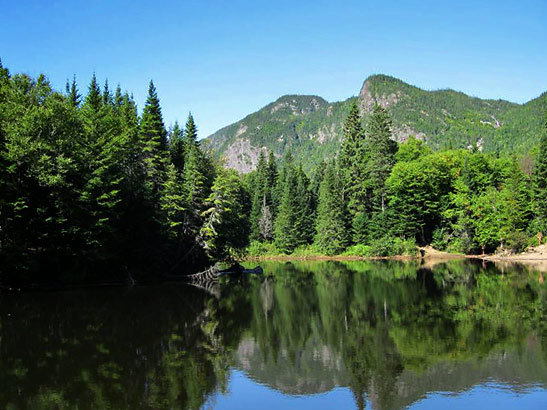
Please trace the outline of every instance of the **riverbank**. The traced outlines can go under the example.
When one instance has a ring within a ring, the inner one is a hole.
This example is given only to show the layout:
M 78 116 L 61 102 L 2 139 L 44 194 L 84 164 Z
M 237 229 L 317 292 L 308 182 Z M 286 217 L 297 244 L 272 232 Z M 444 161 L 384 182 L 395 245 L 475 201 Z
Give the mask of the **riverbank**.
M 540 246 L 531 248 L 525 252 L 517 254 L 497 254 L 475 255 L 451 253 L 438 250 L 431 246 L 419 247 L 415 255 L 370 256 L 344 255 L 331 255 L 333 256 L 312 253 L 308 254 L 269 254 L 254 256 L 247 256 L 242 259 L 245 261 L 259 261 L 263 260 L 280 261 L 302 260 L 335 261 L 388 260 L 400 260 L 404 261 L 426 259 L 477 259 L 496 262 L 502 261 L 527 262 L 547 262 L 547 245 Z

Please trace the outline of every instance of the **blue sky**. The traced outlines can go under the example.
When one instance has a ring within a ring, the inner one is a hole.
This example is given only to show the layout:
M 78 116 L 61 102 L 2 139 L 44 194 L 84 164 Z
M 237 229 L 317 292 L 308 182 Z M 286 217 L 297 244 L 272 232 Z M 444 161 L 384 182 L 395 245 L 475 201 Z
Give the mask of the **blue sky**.
M 365 78 L 373 73 L 386 73 L 426 89 L 451 88 L 484 98 L 502 98 L 521 103 L 538 96 L 547 89 L 547 1 L 396 1 L 304 1 L 218 0 L 188 1 L 88 1 L 0 0 L 0 58 L 12 72 L 45 73 L 56 89 L 63 89 L 66 79 L 76 74 L 80 88 L 84 92 L 94 71 L 102 83 L 107 77 L 112 87 L 118 84 L 133 93 L 141 110 L 145 99 L 149 79 L 154 80 L 161 101 L 166 124 L 185 120 L 190 110 L 195 115 L 202 138 L 286 94 L 317 94 L 331 101 L 342 100 L 357 94 Z

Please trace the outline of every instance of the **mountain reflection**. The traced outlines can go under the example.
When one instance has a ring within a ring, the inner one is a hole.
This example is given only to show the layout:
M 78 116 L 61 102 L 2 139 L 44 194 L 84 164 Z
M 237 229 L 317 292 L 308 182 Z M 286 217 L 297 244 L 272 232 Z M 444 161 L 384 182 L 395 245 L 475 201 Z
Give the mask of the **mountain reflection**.
M 453 261 L 426 266 L 399 262 L 334 262 L 264 263 L 265 276 L 221 283 L 219 296 L 177 283 L 158 286 L 0 295 L 0 409 L 126 409 L 201 408 L 213 395 L 226 393 L 231 369 L 240 369 L 255 381 L 288 395 L 306 395 L 329 391 L 338 386 L 350 388 L 357 408 L 364 408 L 367 400 L 374 409 L 403 409 L 433 391 L 461 392 L 483 382 L 496 381 L 517 390 L 533 386 L 547 387 L 547 287 L 538 280 L 538 268 L 528 269 L 521 266 L 485 266 L 467 261 Z

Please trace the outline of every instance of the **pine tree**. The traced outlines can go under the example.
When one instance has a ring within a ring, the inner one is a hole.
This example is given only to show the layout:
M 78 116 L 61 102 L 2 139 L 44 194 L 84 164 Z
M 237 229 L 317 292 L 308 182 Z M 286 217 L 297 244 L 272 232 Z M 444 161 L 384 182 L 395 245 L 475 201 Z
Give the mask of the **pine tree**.
M 201 215 L 204 210 L 204 205 L 210 191 L 212 181 L 214 177 L 214 171 L 207 158 L 201 149 L 197 140 L 197 128 L 194 121 L 193 116 L 189 114 L 184 133 L 186 154 L 184 160 L 184 174 L 183 191 L 187 208 L 185 214 L 184 231 L 186 235 L 195 235 L 198 233 L 202 223 Z
M 113 102 L 115 108 L 118 109 L 120 108 L 123 102 L 123 97 L 121 88 L 119 84 L 118 84 L 115 91 Z
M 67 79 L 66 88 L 66 92 L 68 99 L 69 103 L 74 107 L 78 107 L 80 104 L 81 100 L 81 96 L 78 91 L 76 81 L 76 77 L 74 74 L 73 79 L 71 84 L 70 85 Z
M 275 233 L 275 244 L 278 249 L 286 253 L 290 253 L 299 245 L 299 236 L 297 232 L 296 225 L 298 218 L 299 207 L 298 188 L 298 177 L 297 172 L 292 162 L 284 166 L 284 181 L 281 192 L 279 206 L 274 225 Z
M 95 74 L 93 74 L 91 82 L 89 88 L 88 93 L 86 97 L 85 102 L 93 111 L 98 112 L 102 104 L 102 98 L 100 88 L 99 88 Z
M 340 182 L 340 176 L 335 163 L 329 163 L 326 169 L 324 177 L 320 185 L 317 212 L 315 243 L 321 251 L 328 255 L 340 254 L 348 245 L 350 237 L 347 227 L 347 216 L 345 210 L 343 195 Z
M 144 108 L 139 129 L 139 140 L 143 158 L 146 177 L 145 182 L 150 194 L 154 198 L 158 193 L 165 176 L 165 169 L 167 157 L 167 135 L 164 124 L 159 99 L 153 81 L 150 81 L 148 95 Z M 151 202 L 156 202 L 153 198 Z
M 184 166 L 184 158 L 186 154 L 186 143 L 183 132 L 178 123 L 176 121 L 169 136 L 169 149 L 171 161 L 179 172 L 183 172 Z
M 386 207 L 386 195 L 385 182 L 390 174 L 395 162 L 395 155 L 397 151 L 397 144 L 392 138 L 391 126 L 392 126 L 391 120 L 387 111 L 379 105 L 375 103 L 367 129 L 366 140 L 367 161 L 365 167 L 365 171 L 364 175 L 366 184 L 369 188 L 369 200 L 373 211 L 378 212 L 384 212 Z
M 358 213 L 364 211 L 365 193 L 363 185 L 363 168 L 367 160 L 364 149 L 364 132 L 362 128 L 360 112 L 356 102 L 354 100 L 351 104 L 349 113 L 344 124 L 344 134 L 340 150 L 338 163 L 340 167 L 340 172 L 342 179 L 345 202 L 352 218 Z
M 300 165 L 297 170 L 297 190 L 298 208 L 296 214 L 296 218 L 294 226 L 296 242 L 295 245 L 298 246 L 304 245 L 312 243 L 315 232 L 316 202 L 316 199 L 311 188 L 311 184 L 309 179 L 303 171 L 302 167 Z
M 191 113 L 190 112 L 186 123 L 184 134 L 187 142 L 187 146 L 195 145 L 199 145 L 198 141 L 197 140 L 197 134 L 198 130 L 193 117 Z
M 160 200 L 160 207 L 164 215 L 162 219 L 169 239 L 177 241 L 181 239 L 182 235 L 182 227 L 184 219 L 185 203 L 181 190 L 182 182 L 182 177 L 173 164 L 169 164 L 167 167 L 167 173 L 166 180 L 162 187 L 162 192 Z
M 266 158 L 264 152 L 260 150 L 256 171 L 254 172 L 252 186 L 252 199 L 250 219 L 251 229 L 251 240 L 255 241 L 266 239 L 262 236 L 259 222 L 261 218 L 262 212 L 264 207 L 268 207 L 269 198 L 266 198 L 268 192 L 267 171 L 268 173 Z
M 111 93 L 109 89 L 108 79 L 106 79 L 103 91 L 103 103 L 105 106 L 112 105 L 113 105 L 113 98 Z

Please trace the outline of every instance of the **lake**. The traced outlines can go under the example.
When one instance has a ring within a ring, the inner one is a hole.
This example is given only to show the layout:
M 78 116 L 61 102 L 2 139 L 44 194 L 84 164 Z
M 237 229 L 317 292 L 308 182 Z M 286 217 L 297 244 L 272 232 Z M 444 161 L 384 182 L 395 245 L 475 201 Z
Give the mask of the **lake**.
M 264 274 L 237 279 L 224 279 L 203 289 L 175 282 L 157 285 L 0 294 L 0 409 L 364 409 L 547 409 L 547 284 L 540 283 L 540 267 L 453 260 L 427 263 L 388 261 L 364 262 L 263 262 Z

